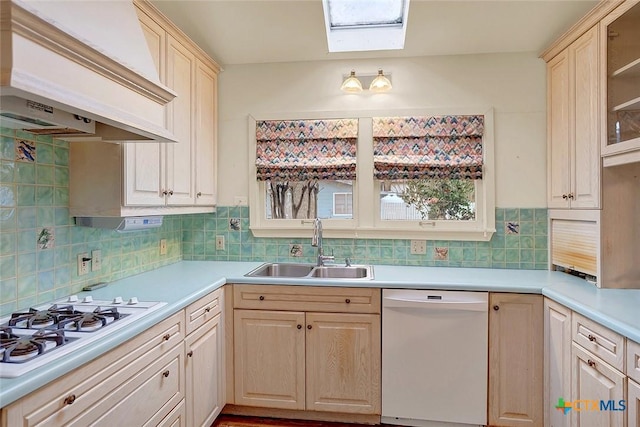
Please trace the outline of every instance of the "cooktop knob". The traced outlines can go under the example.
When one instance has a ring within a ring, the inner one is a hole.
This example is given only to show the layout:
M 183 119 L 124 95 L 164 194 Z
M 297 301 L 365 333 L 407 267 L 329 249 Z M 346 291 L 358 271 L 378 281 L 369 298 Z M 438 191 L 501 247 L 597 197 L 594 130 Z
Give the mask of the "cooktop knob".
M 78 300 L 78 296 L 76 295 L 72 295 L 68 297 L 68 301 L 66 302 L 77 302 Z
M 84 297 L 84 298 L 82 302 L 87 303 L 93 302 L 93 300 L 92 296 L 88 296 Z
M 138 304 L 138 300 L 137 297 L 131 297 L 128 302 L 127 304 L 132 305 Z
M 122 304 L 123 302 L 123 298 L 120 296 L 113 298 L 113 304 Z

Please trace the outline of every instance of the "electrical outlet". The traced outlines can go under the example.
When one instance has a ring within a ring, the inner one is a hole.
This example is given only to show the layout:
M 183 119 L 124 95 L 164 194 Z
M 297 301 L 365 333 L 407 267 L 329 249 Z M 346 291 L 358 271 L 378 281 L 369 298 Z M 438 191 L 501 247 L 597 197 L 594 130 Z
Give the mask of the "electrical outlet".
M 411 244 L 410 253 L 413 254 L 426 254 L 426 241 L 422 240 L 411 240 Z
M 91 271 L 93 272 L 102 270 L 101 269 L 102 263 L 101 254 L 101 250 L 93 250 L 91 253 Z
M 222 235 L 217 235 L 216 238 L 215 242 L 216 246 L 216 250 L 225 250 L 225 237 Z
M 167 243 L 166 239 L 160 239 L 160 245 L 159 243 L 160 251 L 160 255 L 166 255 L 167 253 Z
M 85 275 L 89 273 L 89 264 L 91 260 L 88 253 L 80 253 L 82 254 L 78 254 L 77 258 L 78 276 L 80 276 Z

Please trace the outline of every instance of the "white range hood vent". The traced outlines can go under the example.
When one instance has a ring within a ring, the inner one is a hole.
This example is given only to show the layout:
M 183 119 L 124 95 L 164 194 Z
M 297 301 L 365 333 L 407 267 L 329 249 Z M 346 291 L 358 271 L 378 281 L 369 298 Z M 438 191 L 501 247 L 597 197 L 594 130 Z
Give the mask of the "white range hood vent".
M 14 128 L 33 129 L 34 133 L 56 135 L 68 140 L 126 142 L 176 142 L 176 137 L 165 128 L 165 105 L 177 96 L 173 91 L 161 84 L 134 6 L 131 1 L 2 0 L 0 4 L 0 95 L 1 125 Z M 23 114 L 3 110 L 6 99 L 22 99 L 22 104 L 36 107 Z M 79 126 L 66 126 L 56 121 L 47 111 L 74 118 Z M 91 124 L 88 130 L 84 124 Z

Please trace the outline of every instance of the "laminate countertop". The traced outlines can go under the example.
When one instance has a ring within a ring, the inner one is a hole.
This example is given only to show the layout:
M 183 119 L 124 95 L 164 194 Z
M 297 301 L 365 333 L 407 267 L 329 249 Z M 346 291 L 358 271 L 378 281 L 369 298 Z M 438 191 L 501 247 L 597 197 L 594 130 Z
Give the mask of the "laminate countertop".
M 112 299 L 119 295 L 125 300 L 135 296 L 141 301 L 162 301 L 168 303 L 164 307 L 145 316 L 138 322 L 97 341 L 90 346 L 79 349 L 59 360 L 16 378 L 0 378 L 0 408 L 5 406 L 55 379 L 114 348 L 204 296 L 227 283 L 274 285 L 361 287 L 483 291 L 541 294 L 635 341 L 640 343 L 640 290 L 600 289 L 585 281 L 563 273 L 541 270 L 520 270 L 374 265 L 374 280 L 363 280 L 248 277 L 244 275 L 263 263 L 255 262 L 182 261 L 161 268 L 112 282 L 107 286 L 90 292 L 94 299 Z M 90 293 L 81 291 L 79 298 Z

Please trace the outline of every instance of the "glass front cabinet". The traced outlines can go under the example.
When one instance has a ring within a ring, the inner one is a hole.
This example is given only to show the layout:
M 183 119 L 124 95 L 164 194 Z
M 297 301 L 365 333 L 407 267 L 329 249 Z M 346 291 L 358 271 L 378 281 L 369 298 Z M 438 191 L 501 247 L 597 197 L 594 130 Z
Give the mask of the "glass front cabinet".
M 606 102 L 604 131 L 602 153 L 604 166 L 614 166 L 627 163 L 640 162 L 640 2 L 627 0 L 601 21 L 601 46 L 603 50 L 602 58 L 606 58 L 602 65 L 602 74 L 605 79 L 603 86 L 604 90 L 603 98 Z

